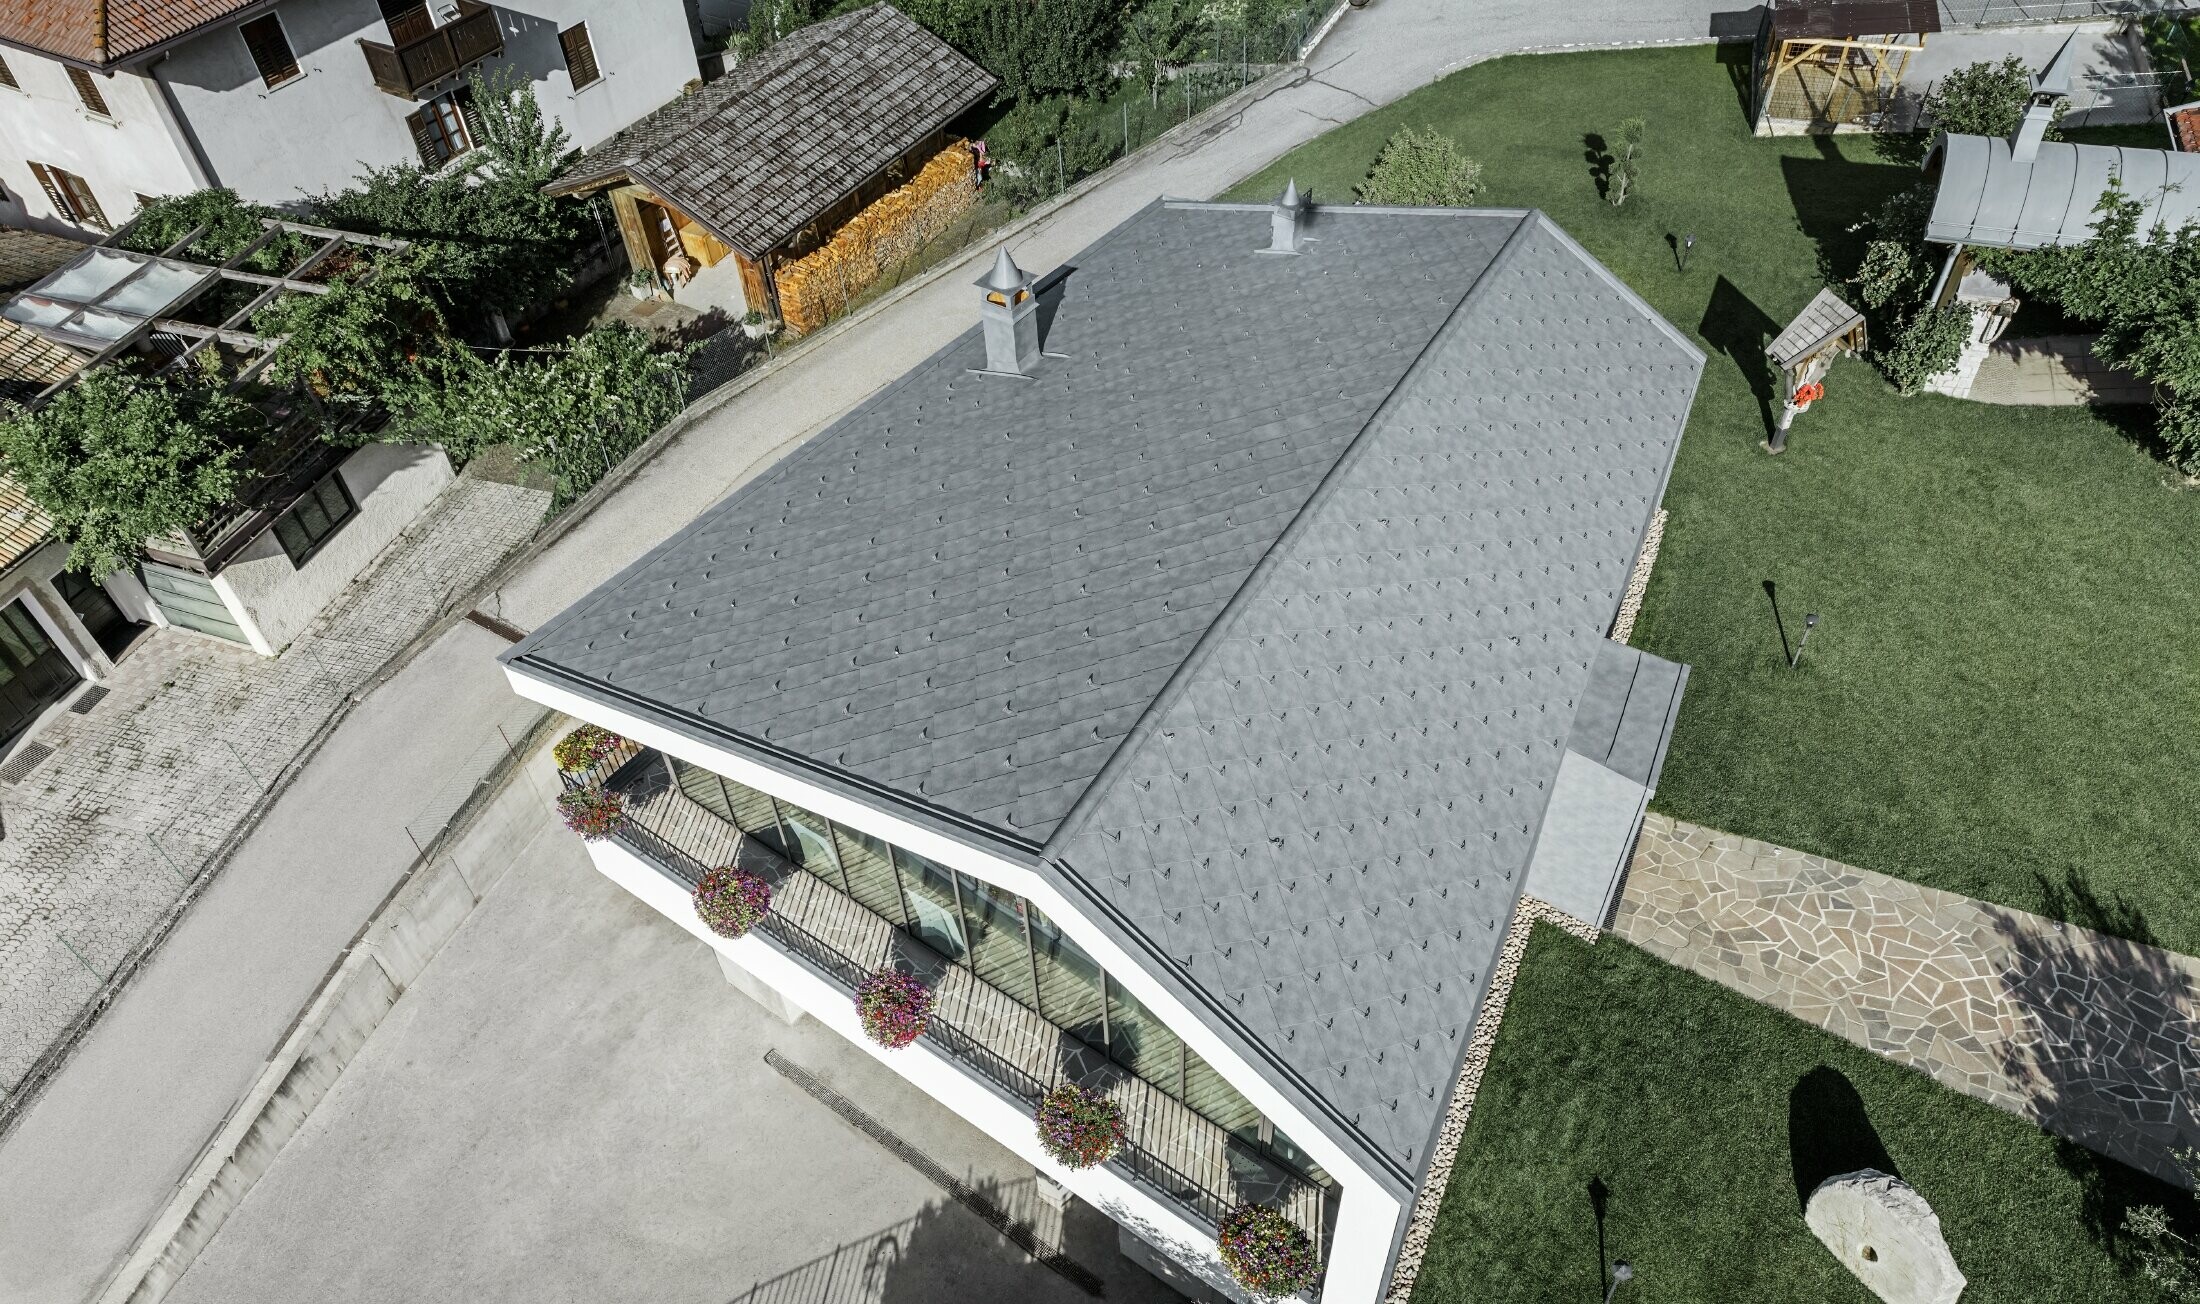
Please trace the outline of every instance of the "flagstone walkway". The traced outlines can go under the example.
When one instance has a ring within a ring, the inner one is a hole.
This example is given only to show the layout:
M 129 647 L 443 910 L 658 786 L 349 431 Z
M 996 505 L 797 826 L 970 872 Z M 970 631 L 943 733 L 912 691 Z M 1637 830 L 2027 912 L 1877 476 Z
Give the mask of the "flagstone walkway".
M 2191 1108 L 2193 1076 L 2200 1058 L 2200 960 L 2082 927 L 1936 890 L 1760 841 L 1720 833 L 1653 814 L 1647 819 L 1612 931 L 1659 956 L 1776 1007 L 2094 1150 L 2185 1185 L 2169 1154 L 2200 1142 Z

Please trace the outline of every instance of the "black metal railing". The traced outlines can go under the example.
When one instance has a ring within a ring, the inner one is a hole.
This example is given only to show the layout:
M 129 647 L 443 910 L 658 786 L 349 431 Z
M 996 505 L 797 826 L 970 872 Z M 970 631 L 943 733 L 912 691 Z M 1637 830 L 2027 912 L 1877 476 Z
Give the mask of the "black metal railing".
M 994 1046 L 973 1024 L 977 1014 L 1040 1029 L 1082 1048 L 1075 1036 L 938 953 L 822 880 L 799 869 L 679 791 L 660 754 L 628 745 L 584 774 L 564 776 L 569 787 L 615 790 L 626 800 L 626 820 L 613 838 L 692 887 L 713 866 L 737 863 L 774 883 L 774 908 L 757 929 L 780 949 L 849 993 L 878 969 L 891 966 L 920 973 L 934 985 L 937 997 L 925 1036 L 984 1081 L 1030 1108 L 1061 1081 L 1102 1088 L 1123 1105 L 1130 1136 L 1111 1163 L 1213 1229 L 1230 1209 L 1249 1200 L 1278 1206 L 1307 1229 L 1324 1261 L 1335 1193 L 1282 1169 L 1239 1138 L 1148 1082 L 1122 1071 L 1099 1056 L 1048 1056 L 1042 1072 Z M 1163 1155 L 1199 1156 L 1198 1176 Z M 861 939 L 854 947 L 821 937 L 820 930 Z M 1077 1059 L 1086 1071 L 1070 1072 L 1064 1060 Z

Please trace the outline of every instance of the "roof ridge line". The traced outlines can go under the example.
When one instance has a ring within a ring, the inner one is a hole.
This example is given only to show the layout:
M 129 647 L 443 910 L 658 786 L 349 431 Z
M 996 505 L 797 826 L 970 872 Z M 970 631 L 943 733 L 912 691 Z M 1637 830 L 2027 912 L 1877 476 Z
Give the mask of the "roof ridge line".
M 1526 233 L 1534 226 L 1540 210 L 1529 208 L 1453 309 L 1429 336 L 1413 360 L 1323 476 L 1285 527 L 1278 533 L 1238 587 L 1104 763 L 1099 773 L 1084 788 L 1042 846 L 1042 855 L 1053 860 L 1064 846 L 1081 832 L 1105 794 L 1158 727 L 1157 722 L 1178 701 L 1250 601 L 1273 574 L 1287 546 L 1296 542 L 1317 509 L 1333 498 L 1346 470 L 1357 462 L 1378 422 L 1395 407 L 1399 396 L 1422 369 L 1436 344 L 1483 292 L 1495 273 L 1516 255 Z

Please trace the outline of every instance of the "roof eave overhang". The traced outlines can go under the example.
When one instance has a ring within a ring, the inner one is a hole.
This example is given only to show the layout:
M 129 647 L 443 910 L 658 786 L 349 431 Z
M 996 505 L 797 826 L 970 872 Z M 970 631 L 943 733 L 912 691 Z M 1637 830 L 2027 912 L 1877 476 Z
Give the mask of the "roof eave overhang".
M 218 27 L 248 19 L 262 12 L 274 9 L 279 0 L 254 0 L 254 2 L 205 21 L 191 28 L 151 44 L 105 60 L 92 60 L 51 50 L 0 34 L 0 47 L 17 50 L 54 60 L 67 66 L 103 73 L 131 70 L 156 59 L 180 45 L 195 39 Z
M 930 803 L 792 749 L 782 748 L 714 723 L 698 715 L 662 704 L 530 654 L 522 646 L 499 657 L 511 672 L 562 689 L 712 746 L 722 748 L 764 767 L 809 782 L 1029 869 L 1040 865 L 1039 844 L 977 818 Z
M 542 189 L 550 195 L 586 195 L 627 186 L 644 190 L 676 209 L 730 249 L 754 261 L 760 261 L 765 251 L 750 247 L 750 243 L 733 237 L 716 222 L 696 211 L 677 196 L 631 167 L 623 167 L 591 175 L 584 179 L 549 183 Z

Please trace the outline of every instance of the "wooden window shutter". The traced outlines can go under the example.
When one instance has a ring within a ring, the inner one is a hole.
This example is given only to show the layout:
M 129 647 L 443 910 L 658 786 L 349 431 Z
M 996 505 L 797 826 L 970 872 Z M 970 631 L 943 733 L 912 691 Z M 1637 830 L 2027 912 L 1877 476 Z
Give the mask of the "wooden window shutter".
M 53 170 L 41 163 L 31 162 L 29 165 L 35 177 L 44 191 L 57 215 L 72 221 L 77 220 L 77 216 L 57 182 Z
M 479 143 L 483 137 L 473 84 L 469 83 L 455 88 L 448 97 L 458 109 L 463 129 L 463 140 L 452 141 L 452 157 L 466 152 Z
M 276 15 L 270 12 L 240 26 L 239 31 L 263 83 L 271 89 L 300 75 L 300 69 L 293 50 Z
M 56 169 L 57 179 L 70 198 L 81 222 L 105 230 L 112 229 L 89 185 L 80 176 Z
M 576 90 L 600 80 L 601 74 L 586 25 L 582 23 L 560 32 L 560 40 L 572 87 Z
M 431 106 L 407 115 L 406 122 L 418 151 L 423 167 L 431 171 L 440 168 L 445 159 L 442 148 L 440 136 L 433 121 L 433 110 Z
M 4 59 L 0 59 L 0 84 L 13 89 L 20 89 L 19 83 L 15 75 Z
M 92 74 L 81 68 L 70 66 L 68 70 L 68 75 L 84 107 L 88 110 L 102 117 L 113 117 Z

